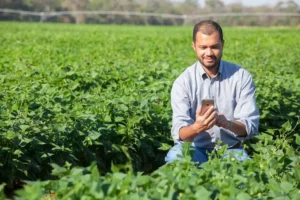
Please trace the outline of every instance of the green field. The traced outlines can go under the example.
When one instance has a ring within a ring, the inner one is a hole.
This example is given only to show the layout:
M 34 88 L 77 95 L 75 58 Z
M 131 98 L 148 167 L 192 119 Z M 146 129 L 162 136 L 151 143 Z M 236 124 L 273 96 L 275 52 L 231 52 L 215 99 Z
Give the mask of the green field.
M 221 160 L 222 150 L 200 169 L 190 163 L 190 151 L 186 145 L 184 160 L 164 166 L 164 158 L 168 150 L 173 144 L 170 134 L 171 122 L 170 89 L 175 78 L 187 67 L 197 61 L 191 46 L 192 27 L 169 27 L 45 24 L 7 23 L 1 22 L 0 27 L 0 84 L 0 198 L 4 199 L 14 190 L 16 199 L 66 199 L 197 199 L 295 199 L 300 196 L 300 111 L 300 28 L 240 28 L 224 27 L 225 46 L 222 59 L 236 63 L 247 69 L 252 75 L 257 89 L 256 96 L 261 115 L 260 124 L 260 134 L 246 144 L 252 160 L 241 163 L 231 159 Z

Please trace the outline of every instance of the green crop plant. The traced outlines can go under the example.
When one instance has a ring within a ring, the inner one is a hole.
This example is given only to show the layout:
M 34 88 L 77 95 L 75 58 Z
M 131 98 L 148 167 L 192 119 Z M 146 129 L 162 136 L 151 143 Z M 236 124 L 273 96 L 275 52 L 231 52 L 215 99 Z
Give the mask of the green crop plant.
M 220 199 L 295 199 L 299 194 L 299 181 L 300 173 L 299 148 L 300 70 L 300 38 L 298 28 L 224 28 L 225 44 L 223 60 L 233 61 L 250 71 L 255 82 L 257 101 L 261 114 L 259 135 L 246 143 L 247 149 L 253 159 L 241 164 L 234 160 L 222 160 L 222 150 L 200 169 L 195 165 L 190 163 L 188 149 L 183 160 L 172 164 L 165 165 L 164 158 L 168 150 L 173 144 L 170 134 L 171 122 L 170 89 L 175 78 L 188 66 L 196 61 L 191 45 L 192 27 L 152 27 L 124 26 L 8 23 L 0 22 L 0 85 L 0 198 L 4 197 L 4 191 L 16 191 L 15 199 L 39 199 L 43 198 L 72 199 L 197 199 L 198 197 Z

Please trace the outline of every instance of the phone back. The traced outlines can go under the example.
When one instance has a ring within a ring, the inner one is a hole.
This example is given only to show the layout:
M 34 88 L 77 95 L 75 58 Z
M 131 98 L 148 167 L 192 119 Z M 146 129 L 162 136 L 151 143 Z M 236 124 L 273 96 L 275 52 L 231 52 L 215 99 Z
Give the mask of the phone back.
M 214 107 L 214 100 L 212 99 L 203 99 L 201 105 L 201 110 L 200 115 L 204 115 L 207 110 L 211 107 Z

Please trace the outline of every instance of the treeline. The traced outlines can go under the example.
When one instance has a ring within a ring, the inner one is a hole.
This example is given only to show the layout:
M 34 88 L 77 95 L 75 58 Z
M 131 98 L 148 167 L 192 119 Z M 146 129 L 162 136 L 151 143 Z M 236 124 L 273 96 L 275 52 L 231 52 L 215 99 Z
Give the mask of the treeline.
M 127 24 L 150 25 L 184 25 L 193 24 L 201 19 L 197 18 L 192 19 L 188 18 L 164 18 L 160 16 L 119 15 L 115 14 L 84 14 L 86 13 L 67 14 L 56 16 L 46 15 L 52 12 L 67 11 L 119 11 L 151 13 L 166 13 L 176 15 L 193 15 L 212 14 L 209 18 L 219 21 L 222 25 L 237 26 L 300 26 L 300 16 L 275 16 L 271 15 L 251 16 L 218 16 L 218 14 L 231 13 L 289 13 L 300 14 L 300 6 L 294 0 L 284 1 L 279 1 L 274 7 L 268 6 L 247 7 L 239 3 L 224 4 L 222 0 L 206 0 L 204 5 L 199 4 L 197 0 L 185 0 L 181 1 L 171 0 L 86 0 L 2 0 L 0 3 L 0 8 L 21 10 L 37 12 L 44 12 L 45 16 L 35 16 L 23 14 L 0 12 L 0 21 L 6 21 L 10 20 L 17 21 L 43 21 L 52 22 L 75 23 L 90 23 L 113 24 Z

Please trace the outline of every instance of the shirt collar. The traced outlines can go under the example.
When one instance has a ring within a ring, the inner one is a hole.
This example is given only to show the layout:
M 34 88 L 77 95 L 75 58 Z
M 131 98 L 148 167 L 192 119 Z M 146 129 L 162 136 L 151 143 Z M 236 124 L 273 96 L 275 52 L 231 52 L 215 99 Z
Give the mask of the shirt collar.
M 197 65 L 200 71 L 200 74 L 204 81 L 206 78 L 209 78 L 208 74 L 205 72 L 199 60 L 197 63 Z M 220 63 L 219 70 L 217 74 L 217 77 L 220 78 L 222 77 L 220 76 L 224 73 L 224 69 L 223 62 L 221 59 Z

